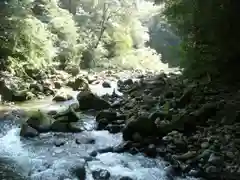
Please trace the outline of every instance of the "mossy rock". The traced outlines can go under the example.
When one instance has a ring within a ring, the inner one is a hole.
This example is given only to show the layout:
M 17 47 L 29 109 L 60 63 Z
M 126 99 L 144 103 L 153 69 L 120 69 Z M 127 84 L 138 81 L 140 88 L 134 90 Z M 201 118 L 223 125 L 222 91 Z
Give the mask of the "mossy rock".
M 26 122 L 27 122 L 28 125 L 37 130 L 39 131 L 37 132 L 48 132 L 50 129 L 51 124 L 56 120 L 54 119 L 50 116 L 40 110 L 32 110 L 34 111 L 29 111 L 27 112 L 27 116 L 29 117 Z

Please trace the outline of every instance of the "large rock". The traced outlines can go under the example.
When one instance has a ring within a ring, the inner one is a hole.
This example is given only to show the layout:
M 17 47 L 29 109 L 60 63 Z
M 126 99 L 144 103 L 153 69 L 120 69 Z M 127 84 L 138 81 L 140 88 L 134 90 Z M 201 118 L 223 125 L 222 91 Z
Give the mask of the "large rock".
M 69 107 L 69 108 L 61 112 L 59 112 L 55 114 L 49 115 L 44 113 L 39 110 L 37 111 L 31 112 L 27 121 L 27 124 L 41 133 L 52 131 L 57 132 L 80 132 L 83 130 L 82 129 L 74 125 L 73 122 L 77 122 L 80 118 L 76 112 L 74 111 L 72 107 Z
M 65 110 L 58 112 L 55 113 L 57 114 L 52 114 L 52 117 L 56 120 L 67 122 L 76 122 L 81 119 L 81 118 L 79 114 L 75 112 L 74 107 L 75 109 L 74 104 L 72 105 Z M 78 104 L 77 107 L 79 107 Z
M 92 109 L 97 110 L 101 110 L 110 108 L 110 103 L 99 97 L 91 92 L 87 91 L 83 91 L 81 92 L 77 95 L 77 99 L 79 103 L 79 108 L 82 110 L 88 110 Z
M 92 174 L 93 178 L 96 180 L 108 180 L 109 179 L 111 175 L 110 175 L 109 171 L 102 169 L 97 169 L 93 171 Z
M 17 90 L 17 85 L 13 85 L 13 84 L 11 85 L 4 80 L 0 80 L 0 89 L 1 99 L 4 101 L 9 101 L 18 102 L 25 101 L 29 99 L 28 91 L 24 90 L 20 91 L 21 90 Z
M 128 122 L 123 130 L 123 136 L 124 140 L 132 140 L 133 137 L 132 137 L 135 132 L 137 132 L 143 137 L 151 136 L 152 135 L 156 135 L 157 131 L 157 127 L 155 123 L 155 122 L 148 118 L 150 117 L 146 115 L 142 115 L 135 119 L 128 120 Z
M 29 118 L 26 120 L 28 121 L 26 121 L 28 125 L 35 129 L 39 132 L 48 132 L 50 129 L 51 124 L 55 121 L 51 116 L 49 116 L 41 111 L 39 110 L 35 111 L 32 111 L 27 113 Z
M 62 121 L 54 121 L 51 125 L 50 129 L 52 130 L 50 131 L 57 132 L 65 132 L 65 133 L 69 132 L 74 133 L 78 133 L 83 131 L 82 129 L 76 126 L 72 123 L 70 123 Z
M 73 99 L 73 96 L 72 96 L 65 92 L 59 92 L 54 96 L 53 101 L 60 102 L 71 100 Z
M 69 66 L 65 67 L 64 71 L 65 69 L 65 71 L 73 76 L 77 76 L 80 72 L 80 68 L 77 66 L 71 65 L 67 65 Z
M 23 124 L 22 124 L 20 132 L 20 136 L 27 138 L 30 137 L 30 138 L 38 136 L 39 134 L 37 130 L 31 127 L 25 123 Z
M 104 111 L 99 112 L 96 116 L 96 121 L 98 121 L 102 119 L 106 119 L 110 122 L 116 120 L 117 118 L 117 113 L 113 111 L 104 110 Z
M 71 79 L 67 82 L 67 86 L 71 87 L 74 91 L 81 90 L 89 90 L 89 87 L 88 82 L 85 78 L 81 77 L 76 77 L 75 79 Z
M 77 177 L 78 180 L 85 180 L 86 178 L 87 172 L 86 174 L 86 169 L 85 167 L 86 163 L 85 161 L 80 159 L 79 161 L 78 159 L 76 163 L 75 161 L 75 165 L 74 167 L 70 169 L 71 174 L 72 174 L 76 177 Z

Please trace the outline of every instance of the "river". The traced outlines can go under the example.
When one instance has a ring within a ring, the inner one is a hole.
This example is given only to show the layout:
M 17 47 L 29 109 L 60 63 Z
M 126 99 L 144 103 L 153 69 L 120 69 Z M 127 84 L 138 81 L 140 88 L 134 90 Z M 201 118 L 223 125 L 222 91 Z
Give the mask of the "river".
M 92 152 L 99 149 L 116 146 L 122 142 L 121 134 L 111 134 L 107 131 L 98 131 L 94 130 L 95 122 L 94 116 L 85 114 L 83 117 L 84 125 L 86 130 L 84 132 L 75 134 L 67 133 L 49 133 L 41 134 L 40 137 L 32 139 L 22 139 L 19 135 L 21 120 L 12 119 L 7 117 L 3 118 L 0 122 L 0 180 L 79 180 L 74 173 L 74 170 L 80 167 L 85 166 L 87 173 L 86 180 L 90 180 L 94 179 L 91 173 L 99 169 L 107 170 L 111 175 L 109 179 L 114 180 L 144 180 L 164 180 L 181 179 L 168 177 L 165 170 L 167 163 L 160 158 L 152 159 L 146 157 L 140 154 L 133 155 L 128 153 L 113 153 L 109 152 L 99 154 L 95 157 L 88 155 Z M 39 108 L 45 110 L 58 109 L 63 108 L 76 101 L 74 100 L 63 103 L 53 103 L 50 98 L 46 98 L 46 99 L 27 102 L 14 107 L 25 109 L 30 109 Z M 110 93 L 114 90 L 112 89 L 104 89 L 99 86 L 92 87 L 93 91 L 99 94 Z M 60 146 L 55 145 L 60 143 L 64 143 Z M 76 143 L 76 139 L 82 143 Z M 76 91 L 72 93 L 76 96 Z M 116 87 L 115 83 L 112 88 Z M 184 178 L 189 180 L 192 178 Z

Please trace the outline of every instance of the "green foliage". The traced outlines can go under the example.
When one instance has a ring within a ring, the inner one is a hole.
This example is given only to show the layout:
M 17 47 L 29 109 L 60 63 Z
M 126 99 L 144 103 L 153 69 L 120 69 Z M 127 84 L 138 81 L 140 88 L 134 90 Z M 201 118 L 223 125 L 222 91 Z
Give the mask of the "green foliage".
M 34 69 L 46 69 L 56 63 L 62 65 L 58 67 L 64 68 L 69 64 L 89 68 L 95 66 L 113 66 L 125 68 L 132 68 L 136 67 L 156 69 L 161 66 L 159 59 L 162 57 L 152 49 L 145 46 L 149 38 L 147 23 L 152 16 L 157 13 L 160 7 L 154 6 L 151 2 L 143 0 L 104 0 L 100 1 L 92 0 L 21 0 L 8 0 L 8 4 L 1 6 L 1 12 L 0 19 L 1 23 L 0 32 L 0 40 L 1 46 L 0 50 L 1 56 L 0 64 L 1 70 L 9 70 L 19 76 L 30 76 L 27 72 L 27 68 L 31 67 L 34 73 Z
M 186 74 L 193 77 L 197 77 L 208 74 L 215 76 L 219 76 L 228 66 L 229 72 L 224 74 L 230 74 L 235 75 L 239 61 L 238 59 L 240 54 L 239 37 L 240 39 L 239 28 L 237 25 L 237 20 L 238 6 L 232 2 L 221 0 L 201 1 L 203 0 L 165 0 L 165 14 L 169 22 L 177 28 L 177 32 L 181 37 L 183 41 L 181 48 L 183 57 L 182 65 L 185 69 Z

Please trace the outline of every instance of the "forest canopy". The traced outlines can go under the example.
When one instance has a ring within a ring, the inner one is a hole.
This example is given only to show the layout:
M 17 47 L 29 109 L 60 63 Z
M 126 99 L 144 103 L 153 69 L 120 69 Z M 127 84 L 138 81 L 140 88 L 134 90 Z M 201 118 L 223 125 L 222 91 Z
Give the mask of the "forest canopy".
M 82 66 L 80 68 L 88 68 L 94 66 L 132 68 L 141 68 L 158 69 L 162 66 L 169 66 L 161 63 L 161 55 L 153 48 L 149 47 L 148 43 L 150 39 L 149 26 L 152 17 L 157 16 L 162 11 L 162 6 L 154 6 L 153 2 L 142 0 L 139 1 L 135 0 L 103 0 L 101 1 L 93 0 L 14 0 L 5 0 L 1 5 L 1 13 L 0 20 L 1 22 L 0 41 L 2 45 L 0 49 L 1 53 L 1 66 L 2 70 L 9 70 L 13 73 L 21 76 L 26 66 L 38 68 L 42 67 L 47 68 L 53 64 L 60 64 L 62 68 L 70 64 Z

